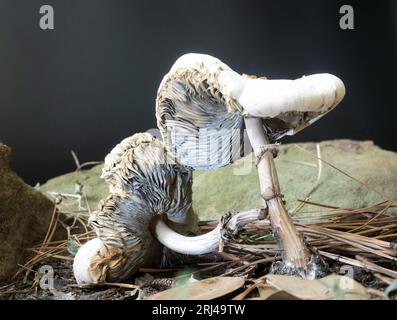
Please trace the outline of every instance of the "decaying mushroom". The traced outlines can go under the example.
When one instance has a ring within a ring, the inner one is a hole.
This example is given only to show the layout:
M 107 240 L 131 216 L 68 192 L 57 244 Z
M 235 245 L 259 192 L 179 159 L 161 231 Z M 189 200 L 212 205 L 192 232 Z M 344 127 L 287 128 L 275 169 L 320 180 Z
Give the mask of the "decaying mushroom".
M 135 273 L 141 266 L 159 264 L 163 256 L 162 245 L 178 253 L 194 255 L 208 253 L 217 250 L 224 231 L 232 235 L 244 225 L 262 218 L 265 214 L 259 209 L 241 213 L 223 220 L 213 231 L 203 235 L 190 237 L 183 234 L 196 230 L 197 218 L 192 209 L 192 176 L 190 167 L 177 164 L 166 149 L 164 143 L 147 133 L 141 133 L 125 139 L 113 149 L 106 158 L 102 176 L 109 185 L 110 195 L 101 202 L 99 210 L 93 213 L 89 221 L 96 233 L 97 238 L 90 240 L 81 247 L 75 257 L 73 268 L 77 283 L 99 283 L 107 281 L 120 281 Z
M 287 135 L 292 135 L 314 122 L 331 110 L 341 101 L 345 93 L 343 82 L 338 78 L 330 74 L 319 74 L 307 76 L 296 80 L 269 80 L 252 76 L 240 75 L 218 59 L 208 55 L 191 53 L 184 55 L 177 60 L 169 72 L 163 79 L 158 90 L 156 104 L 156 114 L 159 129 L 167 146 L 181 164 L 190 166 L 195 169 L 212 169 L 228 165 L 239 158 L 241 131 L 244 121 L 252 147 L 257 158 L 257 167 L 263 204 L 269 211 L 273 231 L 283 249 L 284 270 L 310 278 L 314 276 L 310 265 L 311 256 L 302 239 L 292 222 L 283 203 L 282 196 L 273 159 L 274 145 L 270 144 Z

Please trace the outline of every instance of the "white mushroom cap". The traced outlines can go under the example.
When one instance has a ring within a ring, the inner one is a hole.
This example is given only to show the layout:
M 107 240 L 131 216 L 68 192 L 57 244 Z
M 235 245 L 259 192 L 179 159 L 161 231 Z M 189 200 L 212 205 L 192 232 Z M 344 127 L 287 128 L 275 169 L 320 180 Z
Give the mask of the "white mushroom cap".
M 285 135 L 293 135 L 317 120 L 335 107 L 345 95 L 345 88 L 341 79 L 329 74 L 319 74 L 307 76 L 296 80 L 271 80 L 241 75 L 216 58 L 203 54 L 190 53 L 179 58 L 172 67 L 170 71 L 163 79 L 158 90 L 156 102 L 156 111 L 157 123 L 167 147 L 175 154 L 179 162 L 197 169 L 212 169 L 228 165 L 240 157 L 240 131 L 243 125 L 243 117 L 256 117 L 261 118 L 267 134 L 272 141 L 278 140 Z
M 341 101 L 345 94 L 345 88 L 343 83 L 340 79 L 333 75 L 325 73 L 306 76 L 296 80 L 271 80 L 241 76 L 234 72 L 225 72 L 220 75 L 219 79 L 220 85 L 225 93 L 230 97 L 236 99 L 251 116 L 263 118 L 274 118 L 283 113 L 290 112 L 318 112 L 323 113 L 334 107 Z
M 73 266 L 73 270 L 76 281 L 80 284 L 85 283 L 97 283 L 98 279 L 97 280 L 95 276 L 91 267 L 93 259 L 97 257 L 101 248 L 102 244 L 101 240 L 97 238 L 93 238 L 95 239 L 90 240 L 83 245 L 78 251 L 74 259 Z
M 207 54 L 189 53 L 183 55 L 176 60 L 169 73 L 170 74 L 177 72 L 182 69 L 192 69 L 196 68 L 198 63 L 202 63 L 204 65 L 208 67 L 209 72 L 216 73 L 219 69 L 226 70 L 230 70 L 232 69 L 217 58 Z
M 161 260 L 161 249 L 149 231 L 149 223 L 155 214 L 145 202 L 139 199 L 127 196 L 123 197 L 115 194 L 110 194 L 105 200 L 101 201 L 100 210 L 93 212 L 89 220 L 89 225 L 96 231 L 97 238 L 89 241 L 80 248 L 75 257 L 73 269 L 77 283 L 95 283 L 119 281 L 127 278 L 134 273 L 141 267 Z

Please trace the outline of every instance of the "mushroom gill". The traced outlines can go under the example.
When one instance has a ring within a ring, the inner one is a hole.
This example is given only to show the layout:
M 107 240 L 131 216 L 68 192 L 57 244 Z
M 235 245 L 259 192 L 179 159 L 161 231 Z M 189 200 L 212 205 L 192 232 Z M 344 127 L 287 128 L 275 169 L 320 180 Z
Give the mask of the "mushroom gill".
M 170 226 L 179 232 L 184 233 L 191 230 L 195 230 L 197 219 L 191 207 L 191 194 L 192 176 L 189 168 L 175 163 L 165 150 L 163 143 L 147 133 L 141 133 L 125 139 L 112 150 L 105 159 L 102 176 L 109 185 L 110 195 L 100 203 L 99 210 L 93 212 L 89 220 L 90 226 L 95 230 L 97 238 L 89 241 L 81 247 L 75 258 L 74 265 L 74 271 L 77 282 L 94 283 L 109 281 L 119 281 L 131 275 L 141 266 L 159 262 L 162 256 L 161 246 L 153 237 L 149 230 L 149 224 L 154 216 L 163 214 L 167 216 Z

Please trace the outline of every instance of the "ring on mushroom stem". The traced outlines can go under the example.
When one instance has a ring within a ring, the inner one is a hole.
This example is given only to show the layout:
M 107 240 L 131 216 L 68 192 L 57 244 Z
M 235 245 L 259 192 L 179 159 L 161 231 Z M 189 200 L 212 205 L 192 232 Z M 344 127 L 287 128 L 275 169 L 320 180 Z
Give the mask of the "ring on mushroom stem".
M 88 222 L 98 236 L 84 244 L 76 254 L 73 266 L 74 275 L 78 283 L 99 283 L 107 281 L 117 282 L 129 277 L 141 267 L 152 264 L 159 264 L 163 256 L 161 244 L 179 253 L 193 255 L 197 255 L 217 251 L 221 238 L 229 235 L 233 236 L 244 225 L 264 218 L 263 210 L 255 209 L 240 213 L 221 221 L 217 228 L 206 234 L 193 237 L 183 236 L 187 231 L 196 231 L 197 218 L 192 209 L 191 198 L 192 175 L 190 168 L 177 164 L 166 150 L 164 143 L 147 133 L 141 133 L 125 139 L 113 149 L 105 159 L 102 176 L 109 185 L 110 195 L 100 203 L 99 210 L 92 213 Z M 162 219 L 166 216 L 167 224 Z
M 257 158 L 257 168 L 264 208 L 268 208 L 273 230 L 283 251 L 283 261 L 294 274 L 299 273 L 304 277 L 311 278 L 315 277 L 314 270 L 310 264 L 311 258 L 301 236 L 294 226 L 280 197 L 280 189 L 272 152 L 267 152 L 274 142 L 286 135 L 292 135 L 313 123 L 330 111 L 343 99 L 345 92 L 344 84 L 339 78 L 327 73 L 306 76 L 296 80 L 271 80 L 238 74 L 218 59 L 208 55 L 191 53 L 182 56 L 176 61 L 169 72 L 163 79 L 157 92 L 156 107 L 157 123 L 167 147 L 175 156 L 179 163 L 190 166 L 194 169 L 213 169 L 229 165 L 240 157 L 240 141 L 240 132 L 244 121 L 251 145 Z M 220 139 L 229 143 L 219 145 Z

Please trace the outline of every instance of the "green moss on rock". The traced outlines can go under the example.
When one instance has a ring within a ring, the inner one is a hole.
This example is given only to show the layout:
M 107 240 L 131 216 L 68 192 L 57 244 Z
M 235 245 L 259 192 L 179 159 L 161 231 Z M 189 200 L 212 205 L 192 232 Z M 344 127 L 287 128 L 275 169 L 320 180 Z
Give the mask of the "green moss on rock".
M 261 206 L 256 169 L 251 154 L 229 167 L 211 171 L 195 171 L 193 187 L 193 206 L 201 220 L 215 219 L 231 210 L 238 211 Z M 391 199 L 397 200 L 397 154 L 377 147 L 370 141 L 335 140 L 320 142 L 321 158 L 327 161 L 365 183 Z M 282 190 L 289 210 L 294 208 L 300 203 L 296 200 L 305 198 L 316 184 L 318 171 L 316 158 L 292 144 L 281 146 L 276 162 L 277 169 Z M 377 193 L 373 192 L 331 167 L 323 163 L 321 178 L 317 189 L 311 194 L 310 199 L 317 202 L 352 208 L 364 207 L 383 200 Z M 70 193 L 74 193 L 76 189 L 76 184 L 82 184 L 91 209 L 95 209 L 100 199 L 106 196 L 108 192 L 108 187 L 100 178 L 102 165 L 98 165 L 92 169 L 70 173 L 50 180 L 39 189 L 44 192 L 51 191 Z M 316 143 L 304 143 L 299 145 L 313 154 L 316 154 Z
M 252 154 L 232 166 L 215 171 L 197 172 L 194 177 L 193 192 L 194 207 L 201 219 L 212 219 L 229 210 L 239 211 L 261 206 L 257 175 Z M 397 154 L 377 147 L 370 141 L 335 140 L 320 142 L 321 158 L 354 177 L 365 183 L 391 199 L 397 200 Z M 292 144 L 281 146 L 278 156 L 275 160 L 280 183 L 289 210 L 296 208 L 299 204 L 298 199 L 304 199 L 316 185 L 318 170 L 317 166 L 318 160 L 312 155 L 316 155 L 316 143 L 304 143 L 298 145 L 311 152 L 311 155 Z M 323 162 L 321 176 L 317 189 L 311 194 L 310 199 L 316 202 L 350 208 L 359 208 L 382 201 L 382 197 Z M 247 175 L 235 175 L 236 168 L 243 168 L 242 161 L 246 162 L 245 167 L 252 167 Z

